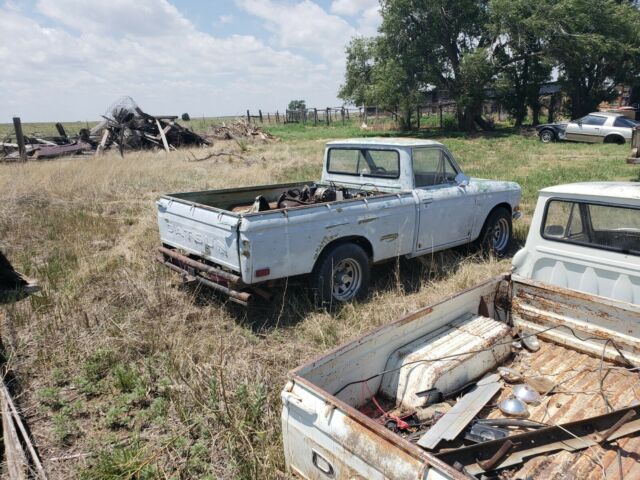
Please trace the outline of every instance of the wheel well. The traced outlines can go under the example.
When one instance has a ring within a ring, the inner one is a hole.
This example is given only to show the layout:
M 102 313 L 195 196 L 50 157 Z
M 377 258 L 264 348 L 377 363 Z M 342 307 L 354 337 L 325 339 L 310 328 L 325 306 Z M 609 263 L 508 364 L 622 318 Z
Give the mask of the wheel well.
M 484 232 L 487 222 L 490 217 L 497 209 L 501 208 L 506 209 L 509 213 L 510 216 L 512 213 L 512 208 L 510 204 L 506 202 L 503 202 L 493 207 L 492 209 L 487 215 L 484 222 L 481 230 L 480 231 L 478 238 L 481 237 L 483 232 Z
M 546 131 L 548 131 L 552 133 L 554 137 L 556 137 L 556 133 L 554 129 L 552 128 L 546 127 L 548 128 L 542 128 L 538 133 L 538 135 Z
M 365 252 L 370 260 L 374 259 L 373 258 L 373 248 L 369 240 L 364 237 L 360 236 L 349 236 L 345 237 L 342 237 L 332 241 L 326 245 L 324 247 L 316 259 L 316 263 L 327 252 L 338 245 L 348 243 L 353 243 L 361 247 Z
M 605 143 L 611 143 L 624 144 L 625 140 L 623 136 L 616 134 L 610 134 L 605 137 L 604 142 Z

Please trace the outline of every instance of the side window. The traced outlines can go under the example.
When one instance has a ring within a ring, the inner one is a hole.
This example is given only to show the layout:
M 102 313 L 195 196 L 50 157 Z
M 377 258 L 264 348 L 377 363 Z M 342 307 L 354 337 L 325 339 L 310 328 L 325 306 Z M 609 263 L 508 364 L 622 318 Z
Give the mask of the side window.
M 640 209 L 626 206 L 584 203 L 559 200 L 551 200 L 547 204 L 542 235 L 546 239 L 563 242 L 574 243 L 587 247 L 618 251 L 628 254 L 640 255 Z
M 421 148 L 412 150 L 414 176 L 416 188 L 434 186 L 444 184 L 455 181 L 456 171 L 444 152 L 437 148 Z
M 638 124 L 638 123 L 632 120 L 625 117 L 617 117 L 614 122 L 614 126 L 617 127 L 635 128 Z
M 587 125 L 599 126 L 604 125 L 605 121 L 606 121 L 606 117 L 597 116 L 593 115 L 588 115 L 579 120 L 582 124 Z
M 559 239 L 576 239 L 583 236 L 583 228 L 579 205 L 573 202 L 559 201 L 551 201 L 548 206 L 544 230 L 544 236 Z

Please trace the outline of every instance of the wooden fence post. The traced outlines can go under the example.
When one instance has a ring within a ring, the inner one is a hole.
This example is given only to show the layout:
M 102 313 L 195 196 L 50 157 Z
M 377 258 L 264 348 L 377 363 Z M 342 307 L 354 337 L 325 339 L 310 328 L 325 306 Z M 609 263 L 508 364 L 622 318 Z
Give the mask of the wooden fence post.
M 329 125 L 330 125 L 330 118 L 331 112 L 329 107 L 327 107 L 326 112 L 326 124 Z
M 250 125 L 251 122 L 251 119 L 250 112 L 251 111 L 247 110 L 247 121 Z
M 342 123 L 344 126 L 345 122 L 345 110 L 343 106 L 341 109 L 341 117 Z
M 16 141 L 18 145 L 19 155 L 21 161 L 27 161 L 26 152 L 24 137 L 21 124 L 21 119 L 18 117 L 13 117 L 13 121 L 15 132 L 16 137 Z
M 278 124 L 280 121 L 279 112 L 277 109 L 276 114 L 276 123 Z
M 314 126 L 317 126 L 318 120 L 318 113 L 317 108 L 314 108 Z
M 419 105 L 417 108 L 417 130 L 420 130 L 421 116 L 421 108 Z
M 260 122 L 262 125 L 263 121 L 263 117 L 262 112 L 259 108 L 259 116 Z
M 439 123 L 440 129 L 443 129 L 443 107 L 440 103 L 439 108 Z

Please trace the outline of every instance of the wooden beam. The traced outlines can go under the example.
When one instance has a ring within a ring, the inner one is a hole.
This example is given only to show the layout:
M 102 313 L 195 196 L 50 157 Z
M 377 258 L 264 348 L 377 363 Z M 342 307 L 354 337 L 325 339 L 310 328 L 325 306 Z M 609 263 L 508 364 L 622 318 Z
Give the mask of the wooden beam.
M 170 152 L 169 147 L 164 131 L 158 119 L 155 119 L 156 124 L 159 131 L 160 135 L 164 148 L 166 152 Z
M 16 139 L 17 145 L 18 143 L 19 156 L 22 161 L 26 161 L 27 160 L 25 144 L 24 137 L 21 124 L 21 119 L 18 117 L 13 117 L 13 122 L 15 131 Z

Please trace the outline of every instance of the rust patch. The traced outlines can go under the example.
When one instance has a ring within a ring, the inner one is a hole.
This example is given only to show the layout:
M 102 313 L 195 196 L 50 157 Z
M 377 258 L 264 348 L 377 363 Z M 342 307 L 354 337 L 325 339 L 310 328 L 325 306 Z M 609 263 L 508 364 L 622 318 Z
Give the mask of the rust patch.
M 314 253 L 314 260 L 318 260 L 317 259 L 323 250 L 326 245 L 327 245 L 337 238 L 338 238 L 338 234 L 334 234 L 332 235 L 328 235 L 323 237 L 323 238 L 320 242 Z

